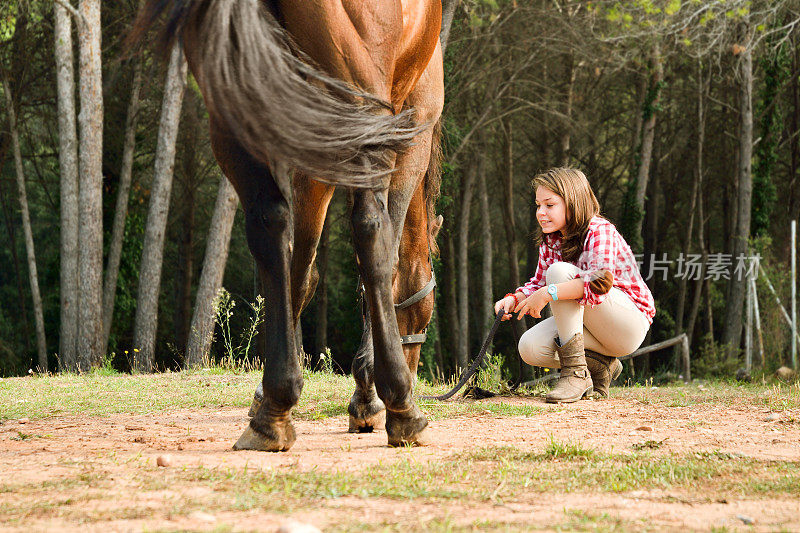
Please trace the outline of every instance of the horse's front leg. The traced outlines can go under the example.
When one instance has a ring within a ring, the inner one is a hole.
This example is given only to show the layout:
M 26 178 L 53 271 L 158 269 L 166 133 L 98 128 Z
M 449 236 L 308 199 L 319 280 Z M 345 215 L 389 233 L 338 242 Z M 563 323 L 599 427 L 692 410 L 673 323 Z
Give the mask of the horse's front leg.
M 420 442 L 422 433 L 427 425 L 427 420 L 414 402 L 412 396 L 413 377 L 404 358 L 396 319 L 392 294 L 392 277 L 394 236 L 387 206 L 388 198 L 387 189 L 379 190 L 358 190 L 353 192 L 352 226 L 360 273 L 364 283 L 373 337 L 375 387 L 378 395 L 387 408 L 386 427 L 389 445 L 413 444 Z

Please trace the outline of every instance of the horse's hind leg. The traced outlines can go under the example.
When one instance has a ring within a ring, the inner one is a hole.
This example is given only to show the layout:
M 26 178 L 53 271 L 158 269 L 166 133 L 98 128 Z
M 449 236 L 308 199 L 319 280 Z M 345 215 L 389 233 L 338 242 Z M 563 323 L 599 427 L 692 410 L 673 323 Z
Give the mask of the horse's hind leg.
M 385 406 L 378 396 L 374 385 L 374 363 L 372 329 L 366 299 L 364 300 L 362 311 L 362 339 L 358 350 L 352 362 L 351 370 L 355 381 L 356 387 L 348 406 L 349 420 L 349 432 L 371 432 L 385 427 Z
M 412 399 L 412 387 L 413 377 L 405 361 L 399 336 L 391 287 L 393 264 L 392 256 L 394 241 L 393 230 L 387 207 L 388 197 L 387 190 L 358 190 L 353 192 L 353 204 L 352 221 L 355 245 L 362 279 L 364 283 L 373 335 L 374 363 L 374 374 L 377 393 L 387 408 L 386 428 L 390 445 L 419 442 L 423 431 L 427 425 L 427 420 Z
M 246 232 L 249 247 L 257 264 L 262 292 L 265 298 L 264 319 L 260 325 L 256 341 L 258 350 L 264 361 L 263 387 L 264 398 L 247 428 L 234 446 L 238 450 L 245 449 L 269 451 L 287 451 L 295 441 L 295 432 L 291 422 L 291 409 L 298 401 L 303 385 L 294 339 L 289 278 L 293 233 L 288 172 L 273 172 L 265 165 L 252 158 L 231 136 L 219 131 L 212 126 L 212 146 L 221 167 L 236 189 L 245 212 Z
M 423 245 L 413 247 L 423 249 L 421 256 L 400 258 L 396 271 L 405 277 L 412 268 L 414 261 L 428 263 L 428 225 L 425 203 L 427 199 L 423 196 L 418 207 L 422 217 L 409 227 L 405 224 L 411 201 L 431 163 L 431 149 L 433 140 L 433 125 L 438 121 L 443 105 L 443 80 L 441 51 L 438 46 L 427 68 L 407 99 L 405 104 L 416 109 L 418 122 L 432 125 L 418 134 L 413 146 L 397 156 L 396 171 L 392 176 L 388 196 L 388 210 L 393 230 L 394 241 L 391 261 L 397 260 L 397 252 L 401 239 Z M 357 385 L 348 408 L 350 419 L 350 432 L 365 432 L 382 428 L 384 419 L 383 404 L 377 396 L 374 383 L 374 363 L 372 331 L 368 314 L 365 314 L 361 344 L 352 363 L 352 372 Z M 407 294 L 413 294 L 427 282 L 428 278 L 423 281 L 417 280 L 398 280 L 395 289 L 400 289 L 400 294 L 395 296 L 399 303 Z M 406 362 L 413 377 L 417 370 L 421 345 L 403 346 Z M 420 309 L 402 310 L 398 320 L 404 326 L 413 322 L 410 315 L 418 313 Z M 412 284 L 413 290 L 402 292 L 406 284 Z M 403 331 L 402 334 L 417 333 L 419 329 L 412 331 Z M 431 320 L 428 312 L 424 324 Z

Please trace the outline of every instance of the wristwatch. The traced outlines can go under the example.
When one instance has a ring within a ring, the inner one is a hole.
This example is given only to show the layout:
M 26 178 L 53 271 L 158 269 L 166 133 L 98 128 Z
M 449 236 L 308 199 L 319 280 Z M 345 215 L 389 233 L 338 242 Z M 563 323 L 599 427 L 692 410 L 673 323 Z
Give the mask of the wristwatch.
M 558 301 L 557 286 L 554 284 L 549 284 L 547 288 L 547 292 L 550 294 L 554 301 Z

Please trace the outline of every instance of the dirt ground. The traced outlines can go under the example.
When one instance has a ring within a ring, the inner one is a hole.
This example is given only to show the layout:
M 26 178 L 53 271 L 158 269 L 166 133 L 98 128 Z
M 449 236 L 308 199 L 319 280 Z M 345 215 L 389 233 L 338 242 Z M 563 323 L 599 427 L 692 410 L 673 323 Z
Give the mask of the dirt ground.
M 174 503 L 187 497 L 199 501 L 215 490 L 212 483 L 144 488 L 136 473 L 146 469 L 153 476 L 200 466 L 210 469 L 281 471 L 286 469 L 357 472 L 403 460 L 434 463 L 461 451 L 490 446 L 511 446 L 523 450 L 540 450 L 553 440 L 575 442 L 611 453 L 627 453 L 647 441 L 659 443 L 653 454 L 667 454 L 713 451 L 767 461 L 800 461 L 800 409 L 787 409 L 780 412 L 732 400 L 726 405 L 663 406 L 629 396 L 602 401 L 584 401 L 570 405 L 548 405 L 538 398 L 497 398 L 480 401 L 488 408 L 500 402 L 541 407 L 542 413 L 530 417 L 495 415 L 489 410 L 436 420 L 429 425 L 429 446 L 412 449 L 388 449 L 385 433 L 347 434 L 347 417 L 338 416 L 317 421 L 296 421 L 297 443 L 288 453 L 233 452 L 230 448 L 247 424 L 246 409 L 234 408 L 171 411 L 157 415 L 64 416 L 33 420 L 9 420 L 0 426 L 0 474 L 9 488 L 0 494 L 0 530 L 75 530 L 88 531 L 191 530 L 274 530 L 291 518 L 324 529 L 337 527 L 354 515 L 364 524 L 414 523 L 418 530 L 427 518 L 445 516 L 452 529 L 471 528 L 482 518 L 513 529 L 563 529 L 566 517 L 602 514 L 604 527 L 617 521 L 621 529 L 678 530 L 711 530 L 800 531 L 800 500 L 791 497 L 716 499 L 684 488 L 623 492 L 539 493 L 534 488 L 497 501 L 471 503 L 352 497 L 333 498 L 295 513 L 270 513 L 254 509 L 217 511 L 213 505 L 184 515 Z M 23 505 L 32 494 L 45 494 L 50 508 Z M 123 504 L 148 511 L 129 515 L 104 512 Z M 88 484 L 59 483 L 77 472 L 90 476 Z M 100 486 L 114 488 L 103 496 L 90 495 L 93 475 Z M 156 468 L 157 457 L 167 455 L 172 463 L 165 468 Z M 42 493 L 13 490 L 25 486 L 42 486 Z M 592 523 L 581 522 L 566 528 L 593 530 Z

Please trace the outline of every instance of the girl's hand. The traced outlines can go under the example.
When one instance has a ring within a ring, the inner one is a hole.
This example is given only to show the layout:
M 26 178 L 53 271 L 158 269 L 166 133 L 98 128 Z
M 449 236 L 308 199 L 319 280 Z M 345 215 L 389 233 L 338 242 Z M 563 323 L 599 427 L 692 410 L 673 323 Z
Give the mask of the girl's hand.
M 542 287 L 520 302 L 514 310 L 514 312 L 518 313 L 518 320 L 519 320 L 528 313 L 535 318 L 541 318 L 541 311 L 551 300 L 551 296 L 547 292 L 545 287 Z
M 494 306 L 495 312 L 495 316 L 502 310 L 504 310 L 506 314 L 502 318 L 503 321 L 507 320 L 511 318 L 510 311 L 514 308 L 516 304 L 515 300 L 513 296 L 507 296 L 502 299 L 497 301 Z

